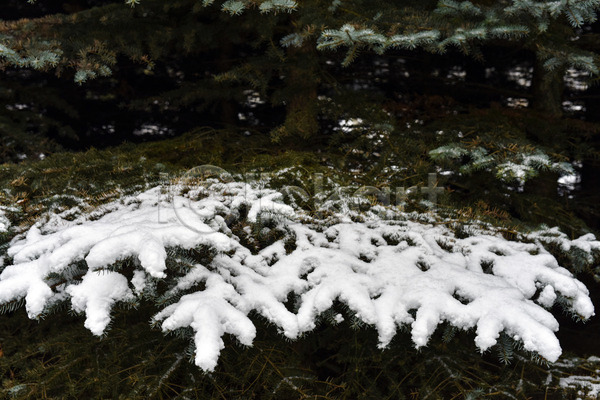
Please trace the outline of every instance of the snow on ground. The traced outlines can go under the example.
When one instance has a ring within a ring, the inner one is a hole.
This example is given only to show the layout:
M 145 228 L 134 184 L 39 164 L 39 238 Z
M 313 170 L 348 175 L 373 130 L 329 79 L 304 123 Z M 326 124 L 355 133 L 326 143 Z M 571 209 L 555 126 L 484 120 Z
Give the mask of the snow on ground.
M 562 352 L 554 333 L 560 326 L 547 310 L 557 301 L 585 320 L 595 313 L 586 288 L 555 260 L 543 247 L 545 234 L 532 235 L 526 243 L 507 241 L 491 230 L 462 239 L 442 224 L 422 222 L 389 208 L 365 215 L 365 222 L 357 222 L 342 213 L 320 222 L 282 202 L 282 194 L 243 183 L 215 183 L 194 188 L 176 187 L 168 193 L 161 186 L 105 206 L 93 213 L 68 222 L 55 216 L 34 226 L 11 243 L 8 253 L 13 262 L 0 273 L 0 304 L 24 298 L 29 316 L 36 319 L 57 302 L 68 300 L 75 311 L 86 313 L 85 326 L 98 336 L 104 332 L 110 321 L 110 312 L 115 303 L 151 295 L 173 299 L 152 318 L 166 331 L 190 327 L 194 330 L 195 362 L 203 370 L 214 370 L 223 345 L 223 334 L 233 334 L 242 344 L 251 345 L 257 330 L 248 315 L 254 310 L 279 328 L 282 334 L 292 339 L 315 328 L 317 319 L 339 300 L 359 319 L 377 329 L 381 348 L 387 347 L 401 325 L 409 326 L 415 347 L 425 346 L 439 324 L 445 322 L 464 330 L 474 329 L 476 345 L 483 351 L 495 345 L 501 331 L 522 342 L 525 348 L 555 362 Z M 198 248 L 214 248 L 216 256 L 206 266 L 198 262 L 183 272 L 167 266 L 170 248 Z M 244 233 L 261 226 L 255 237 L 267 236 L 274 228 L 286 234 L 257 252 L 245 246 L 232 230 L 232 218 L 245 226 Z M 553 237 L 567 250 L 571 245 L 588 252 L 600 250 L 600 243 L 589 234 L 573 242 L 553 230 Z M 132 275 L 110 266 L 132 256 L 136 267 Z M 159 280 L 169 284 L 167 292 L 155 293 Z M 296 299 L 295 307 L 288 303 L 290 295 Z M 75 267 L 84 269 L 82 273 L 73 272 Z

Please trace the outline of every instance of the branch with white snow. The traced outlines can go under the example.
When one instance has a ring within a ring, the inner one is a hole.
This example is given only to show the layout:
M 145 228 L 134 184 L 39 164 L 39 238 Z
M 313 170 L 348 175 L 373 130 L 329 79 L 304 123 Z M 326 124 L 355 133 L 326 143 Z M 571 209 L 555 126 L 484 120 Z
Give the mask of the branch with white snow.
M 223 344 L 222 336 L 227 333 L 250 346 L 257 332 L 249 314 L 254 311 L 278 327 L 283 336 L 293 339 L 314 329 L 317 318 L 339 301 L 347 306 L 357 318 L 377 329 L 381 348 L 387 347 L 401 325 L 409 326 L 415 347 L 425 346 L 439 324 L 446 322 L 462 330 L 476 329 L 475 344 L 483 351 L 495 345 L 502 331 L 522 343 L 526 349 L 554 362 L 562 352 L 556 336 L 559 325 L 548 309 L 558 300 L 583 320 L 595 314 L 587 289 L 556 261 L 534 234 L 527 243 L 509 241 L 490 233 L 459 239 L 444 225 L 411 221 L 401 212 L 391 211 L 392 219 L 370 215 L 367 222 L 359 223 L 339 214 L 336 222 L 319 222 L 283 203 L 281 193 L 241 183 L 215 183 L 183 193 L 178 189 L 167 195 L 160 187 L 104 207 L 104 215 L 84 216 L 71 222 L 53 220 L 38 224 L 12 242 L 7 254 L 13 262 L 0 273 L 0 304 L 25 299 L 28 315 L 35 319 L 55 303 L 70 300 L 73 310 L 86 313 L 85 326 L 98 336 L 109 326 L 111 308 L 118 302 L 132 302 L 156 290 L 157 282 L 168 282 L 168 291 L 153 295 L 174 298 L 170 304 L 159 308 L 153 319 L 166 331 L 190 327 L 195 331 L 196 364 L 204 370 L 214 370 Z M 193 249 L 210 248 L 215 254 L 206 263 L 195 263 L 184 271 L 169 268 L 169 248 Z M 239 234 L 266 235 L 271 228 L 286 234 L 257 250 L 245 245 Z M 572 246 L 585 252 L 600 251 L 600 242 L 588 235 L 574 241 L 558 237 L 566 251 Z M 111 267 L 128 258 L 136 260 L 133 275 Z M 81 274 L 69 273 L 73 265 L 85 266 Z M 287 301 L 291 296 L 297 299 L 297 308 L 291 309 Z M 256 232 L 252 230 L 266 220 L 271 225 Z

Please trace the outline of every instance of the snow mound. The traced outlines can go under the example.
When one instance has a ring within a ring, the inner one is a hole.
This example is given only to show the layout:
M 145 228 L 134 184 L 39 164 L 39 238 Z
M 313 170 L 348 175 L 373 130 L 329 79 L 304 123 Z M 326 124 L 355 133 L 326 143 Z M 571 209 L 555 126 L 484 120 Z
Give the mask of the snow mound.
M 256 312 L 278 327 L 282 334 L 292 339 L 315 328 L 317 319 L 337 302 L 344 303 L 355 317 L 377 329 L 381 348 L 387 347 L 400 326 L 409 326 L 415 347 L 425 346 L 439 324 L 446 322 L 462 330 L 474 329 L 476 346 L 483 351 L 495 345 L 502 331 L 523 343 L 524 348 L 554 362 L 562 352 L 554 333 L 560 327 L 548 310 L 557 301 L 584 320 L 595 314 L 586 287 L 557 262 L 534 235 L 527 243 L 508 241 L 490 232 L 460 239 L 444 225 L 411 221 L 400 212 L 387 208 L 385 219 L 372 213 L 362 224 L 340 214 L 327 221 L 319 221 L 283 203 L 283 194 L 247 184 L 214 182 L 194 188 L 175 187 L 168 193 L 161 186 L 108 205 L 95 212 L 72 221 L 52 219 L 37 224 L 13 241 L 7 252 L 13 262 L 0 273 L 0 304 L 25 299 L 27 314 L 34 319 L 44 314 L 56 303 L 70 300 L 74 311 L 86 313 L 85 326 L 98 336 L 109 326 L 111 308 L 118 302 L 133 302 L 143 297 L 155 300 L 159 309 L 153 319 L 166 331 L 192 327 L 196 349 L 195 362 L 203 370 L 214 370 L 224 345 L 223 334 L 233 334 L 242 344 L 251 345 L 257 331 L 248 314 Z M 590 252 L 600 249 L 600 243 L 589 235 L 573 242 L 557 234 L 553 236 L 566 250 L 571 247 Z M 207 255 L 202 262 L 185 260 L 183 255 L 188 250 Z

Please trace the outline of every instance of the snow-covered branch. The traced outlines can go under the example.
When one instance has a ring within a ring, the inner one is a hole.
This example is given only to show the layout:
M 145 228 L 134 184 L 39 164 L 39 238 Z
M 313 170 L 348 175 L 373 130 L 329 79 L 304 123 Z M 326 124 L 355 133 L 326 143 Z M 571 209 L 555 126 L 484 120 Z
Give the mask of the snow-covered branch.
M 562 352 L 554 333 L 560 327 L 548 309 L 557 301 L 583 320 L 595 314 L 586 288 L 547 251 L 548 234 L 530 235 L 525 242 L 509 241 L 489 230 L 461 239 L 442 223 L 424 222 L 390 208 L 364 215 L 366 222 L 356 222 L 340 213 L 324 221 L 283 203 L 283 194 L 244 183 L 212 183 L 194 188 L 175 186 L 167 193 L 161 186 L 108 205 L 91 214 L 67 222 L 55 216 L 37 224 L 12 242 L 7 252 L 12 262 L 0 274 L 0 303 L 24 299 L 29 317 L 38 318 L 59 302 L 70 301 L 74 311 L 86 313 L 85 326 L 99 336 L 109 325 L 111 308 L 118 302 L 134 302 L 143 298 L 155 300 L 158 308 L 153 320 L 166 331 L 192 327 L 196 349 L 195 363 L 204 370 L 214 370 L 223 344 L 222 336 L 229 332 L 243 344 L 251 345 L 257 332 L 249 313 L 257 313 L 279 328 L 281 334 L 292 339 L 315 328 L 316 320 L 340 301 L 357 318 L 377 330 L 381 348 L 387 347 L 401 325 L 409 327 L 415 347 L 425 346 L 439 324 L 444 322 L 463 330 L 475 330 L 475 343 L 482 352 L 494 345 L 502 332 L 523 343 L 524 348 L 554 362 Z M 573 242 L 557 233 L 550 236 L 568 251 L 571 247 L 589 253 L 600 250 L 600 243 L 589 234 Z M 184 259 L 186 250 L 204 254 L 201 261 Z M 335 310 L 338 322 L 343 317 Z

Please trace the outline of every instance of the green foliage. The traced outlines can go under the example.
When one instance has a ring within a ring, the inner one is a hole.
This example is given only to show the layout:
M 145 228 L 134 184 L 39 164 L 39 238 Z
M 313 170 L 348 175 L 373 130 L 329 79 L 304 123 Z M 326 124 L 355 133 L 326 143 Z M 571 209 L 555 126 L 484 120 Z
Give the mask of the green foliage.
M 13 71 L 8 79 L 3 82 L 0 91 L 0 162 L 17 162 L 25 158 L 37 159 L 46 154 L 62 150 L 61 146 L 56 143 L 51 137 L 75 140 L 76 135 L 72 127 L 64 124 L 61 119 L 72 119 L 77 117 L 77 111 L 63 96 L 57 89 L 44 87 L 41 82 L 32 82 L 22 78 L 27 74 L 22 71 Z
M 539 171 L 548 171 L 556 173 L 560 175 L 569 175 L 574 173 L 572 166 L 567 163 L 552 162 L 546 154 L 539 152 L 531 154 L 523 153 L 519 153 L 515 154 L 515 159 L 511 160 L 506 160 L 506 149 L 501 162 L 495 157 L 490 155 L 486 149 L 480 146 L 471 149 L 467 149 L 455 144 L 453 145 L 443 146 L 430 151 L 429 153 L 433 160 L 438 161 L 452 161 L 468 159 L 467 163 L 462 165 L 458 170 L 462 173 L 468 175 L 476 171 L 495 169 L 497 178 L 501 181 L 524 183 L 530 179 L 538 176 Z M 497 154 L 502 156 L 502 152 Z
M 483 48 L 490 43 L 531 51 L 548 70 L 562 70 L 569 66 L 597 74 L 598 56 L 579 39 L 581 25 L 594 23 L 599 5 L 598 1 L 564 2 L 513 1 L 492 3 L 485 1 L 409 1 L 400 6 L 395 2 L 381 1 L 376 4 L 355 0 L 342 2 L 317 0 L 299 3 L 291 0 L 235 1 L 146 0 L 128 2 L 132 7 L 113 3 L 64 15 L 51 15 L 37 19 L 5 22 L 0 28 L 4 67 L 30 67 L 34 56 L 36 68 L 47 69 L 51 67 L 59 74 L 71 77 L 79 84 L 120 72 L 119 57 L 127 57 L 140 66 L 140 73 L 153 77 L 161 65 L 183 55 L 197 57 L 188 61 L 198 67 L 191 71 L 179 71 L 175 86 L 144 99 L 134 99 L 133 106 L 163 110 L 190 107 L 203 111 L 220 109 L 226 115 L 225 124 L 236 125 L 239 106 L 250 99 L 249 90 L 254 91 L 273 108 L 285 109 L 284 115 L 268 129 L 274 139 L 315 137 L 324 124 L 321 117 L 327 112 L 321 99 L 344 91 L 344 82 L 334 80 L 325 66 L 327 62 L 347 66 L 356 61 L 360 53 L 395 54 L 399 51 L 423 49 L 429 52 L 451 54 L 456 50 L 483 60 Z M 344 57 L 328 52 L 311 52 L 306 49 L 346 50 Z M 346 97 L 340 104 L 351 103 L 353 99 Z M 48 54 L 57 54 L 51 63 Z
M 4 394 L 20 399 L 47 397 L 80 398 L 88 397 L 135 398 L 299 398 L 317 396 L 333 399 L 356 398 L 411 398 L 417 395 L 431 398 L 474 397 L 520 398 L 535 397 L 545 392 L 561 399 L 569 394 L 557 386 L 557 380 L 546 381 L 550 367 L 538 365 L 511 341 L 502 339 L 496 347 L 482 358 L 471 342 L 472 333 L 441 327 L 431 342 L 439 344 L 415 351 L 408 334 L 399 335 L 386 351 L 378 351 L 375 330 L 358 322 L 347 309 L 339 304 L 323 316 L 317 331 L 291 343 L 282 338 L 268 323 L 257 316 L 251 317 L 258 326 L 259 336 L 251 348 L 236 347 L 234 338 L 228 339 L 217 370 L 211 374 L 203 374 L 190 362 L 189 331 L 180 330 L 164 339 L 162 332 L 147 330 L 155 304 L 167 305 L 201 286 L 180 290 L 164 290 L 194 264 L 208 265 L 216 253 L 209 248 L 201 246 L 193 249 L 170 248 L 167 255 L 170 280 L 145 287 L 142 304 L 121 304 L 110 330 L 98 340 L 82 327 L 80 315 L 55 317 L 60 303 L 48 309 L 39 323 L 28 321 L 20 310 L 1 316 L 0 335 L 4 356 L 0 358 Z M 22 191 L 29 216 L 46 211 L 59 212 L 79 206 L 97 205 L 140 187 L 140 182 L 161 183 L 160 171 L 176 172 L 191 165 L 203 164 L 219 153 L 210 153 L 215 136 L 192 135 L 167 141 L 77 154 L 56 154 L 42 161 L 3 166 L 2 186 L 20 178 L 12 187 Z M 290 171 L 273 176 L 271 186 L 303 185 L 315 170 L 325 174 L 324 181 L 352 179 L 339 171 L 333 172 L 308 154 L 293 152 L 280 155 L 246 152 L 243 157 L 221 155 L 233 173 L 236 164 L 261 171 L 287 166 Z M 227 226 L 251 248 L 257 251 L 290 234 L 266 214 L 255 224 L 245 226 L 243 206 L 236 215 L 226 216 Z M 110 267 L 130 277 L 137 261 L 125 258 Z M 53 277 L 57 284 L 77 277 L 80 272 L 76 264 L 62 274 Z M 477 215 L 457 215 L 456 225 L 467 224 Z M 135 314 L 127 311 L 132 305 L 137 307 Z M 389 238 L 390 244 L 405 239 Z M 158 159 L 165 163 L 155 170 Z M 24 215 L 16 219 L 25 225 Z M 294 299 L 289 299 L 289 307 L 294 307 Z
M 558 378 L 576 369 L 541 366 L 525 362 L 529 358 L 516 349 L 509 365 L 498 364 L 494 353 L 482 357 L 474 351 L 467 336 L 459 332 L 445 344 L 428 347 L 418 351 L 411 348 L 409 334 L 400 335 L 385 352 L 376 349 L 377 336 L 369 329 L 348 330 L 350 322 L 331 324 L 324 320 L 317 331 L 293 343 L 287 342 L 263 321 L 257 319 L 259 336 L 252 348 L 243 348 L 228 342 L 221 356 L 222 361 L 214 373 L 204 374 L 188 361 L 187 341 L 174 335 L 164 338 L 161 332 L 147 330 L 147 319 L 150 315 L 147 305 L 141 305 L 136 314 L 118 310 L 111 330 L 104 338 L 96 338 L 84 329 L 77 316 L 63 317 L 57 325 L 56 320 L 28 321 L 23 312 L 1 317 L 0 333 L 3 355 L 0 359 L 2 382 L 0 393 L 15 399 L 60 398 L 102 398 L 153 399 L 176 398 L 251 398 L 272 399 L 321 397 L 328 399 L 369 398 L 413 398 L 417 396 L 437 399 L 456 398 L 535 398 L 546 394 L 547 398 L 571 398 L 575 391 L 558 387 Z
M 206 164 L 219 165 L 233 173 L 264 172 L 302 164 L 308 180 L 313 172 L 327 172 L 327 167 L 316 160 L 315 156 L 309 152 L 290 151 L 282 153 L 275 147 L 269 150 L 263 146 L 270 144 L 269 138 L 263 138 L 265 144 L 238 131 L 220 131 L 204 128 L 173 139 L 136 145 L 128 144 L 104 150 L 91 150 L 79 153 L 58 153 L 39 161 L 25 161 L 19 164 L 0 164 L 0 187 L 5 188 L 0 194 L 0 205 L 7 206 L 14 225 L 30 226 L 34 220 L 46 212 L 59 213 L 79 207 L 77 213 L 91 210 L 103 204 L 154 185 L 167 184 L 170 179 L 178 176 L 191 168 Z M 300 185 L 303 178 L 296 178 L 295 183 Z M 282 178 L 282 185 L 290 184 Z M 225 142 L 230 150 L 225 152 Z

